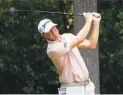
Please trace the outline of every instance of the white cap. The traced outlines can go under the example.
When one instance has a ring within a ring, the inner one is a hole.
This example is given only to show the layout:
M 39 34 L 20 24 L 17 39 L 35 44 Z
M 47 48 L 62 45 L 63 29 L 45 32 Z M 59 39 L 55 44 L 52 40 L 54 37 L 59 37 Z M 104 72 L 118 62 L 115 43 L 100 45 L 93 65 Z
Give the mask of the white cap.
M 46 33 L 50 31 L 50 30 L 53 26 L 58 25 L 54 23 L 49 19 L 44 19 L 40 21 L 38 25 L 38 30 L 42 35 L 42 33 Z

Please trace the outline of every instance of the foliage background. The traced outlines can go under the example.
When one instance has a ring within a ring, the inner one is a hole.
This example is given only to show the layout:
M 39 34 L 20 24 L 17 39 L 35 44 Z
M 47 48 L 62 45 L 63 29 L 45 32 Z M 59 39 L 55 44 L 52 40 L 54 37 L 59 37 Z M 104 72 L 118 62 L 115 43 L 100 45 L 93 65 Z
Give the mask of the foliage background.
M 54 11 L 58 11 L 67 12 L 71 10 L 70 5 L 68 6 L 67 7 L 68 3 L 71 4 L 71 2 L 51 0 L 1 0 L 0 3 L 1 8 L 0 9 L 0 27 L 1 25 L 0 32 L 0 93 L 57 93 L 57 89 L 56 89 L 59 85 L 58 81 L 58 77 L 55 71 L 57 71 L 56 70 L 50 59 L 48 57 L 46 53 L 46 45 L 47 47 L 46 41 L 42 38 L 41 38 L 39 32 L 38 34 L 37 26 L 40 20 L 45 18 L 49 18 L 58 24 L 58 28 L 64 32 L 68 32 L 69 30 L 69 26 L 68 28 L 65 26 L 69 25 L 70 27 L 68 20 L 68 16 L 62 15 L 58 15 L 41 13 L 33 12 L 15 12 L 12 10 L 37 10 Z M 69 19 L 71 18 L 73 17 L 69 17 Z
M 100 9 L 102 16 L 101 31 L 99 43 L 99 47 L 100 61 L 100 73 L 101 89 L 101 93 L 114 94 L 119 94 L 123 93 L 123 81 L 122 83 L 123 77 L 123 73 L 122 75 L 123 69 L 123 1 L 121 0 L 114 0 L 104 1 L 102 0 L 102 2 L 100 2 Z
M 71 32 L 73 29 L 73 22 L 71 22 L 73 18 L 72 16 L 49 14 L 30 12 L 14 12 L 11 10 L 37 10 L 56 11 L 69 12 L 73 12 L 73 7 L 72 0 L 1 0 L 0 3 L 0 93 L 14 93 L 32 93 L 43 94 L 45 93 L 49 94 L 53 93 L 57 93 L 57 87 L 59 87 L 58 77 L 54 66 L 51 61 L 48 57 L 45 50 L 47 45 L 45 39 L 41 38 L 39 33 L 37 31 L 37 26 L 40 20 L 44 18 L 49 18 L 58 24 L 58 28 L 60 29 L 61 33 L 67 32 Z M 101 93 L 108 93 L 112 94 L 119 93 L 123 93 L 123 82 L 122 84 L 123 76 L 122 72 L 123 66 L 123 43 L 122 45 L 123 39 L 123 0 L 100 0 L 99 5 L 99 12 L 101 12 L 102 16 L 99 44 L 100 70 L 100 87 Z

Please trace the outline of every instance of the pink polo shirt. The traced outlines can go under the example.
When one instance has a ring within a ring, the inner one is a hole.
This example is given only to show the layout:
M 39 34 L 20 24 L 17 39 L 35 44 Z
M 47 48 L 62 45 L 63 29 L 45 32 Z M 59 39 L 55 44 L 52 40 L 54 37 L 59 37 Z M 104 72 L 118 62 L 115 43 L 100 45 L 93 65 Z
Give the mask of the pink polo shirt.
M 48 41 L 47 53 L 48 55 L 51 59 L 56 67 L 58 71 L 59 77 L 59 81 L 62 83 L 67 83 L 78 82 L 82 82 L 86 81 L 89 77 L 88 69 L 87 68 L 84 61 L 83 62 L 83 58 L 82 58 L 80 53 L 77 47 L 76 47 L 72 49 L 70 49 L 69 45 L 72 41 L 73 40 L 77 37 L 70 33 L 65 33 L 63 34 L 62 35 L 62 41 Z

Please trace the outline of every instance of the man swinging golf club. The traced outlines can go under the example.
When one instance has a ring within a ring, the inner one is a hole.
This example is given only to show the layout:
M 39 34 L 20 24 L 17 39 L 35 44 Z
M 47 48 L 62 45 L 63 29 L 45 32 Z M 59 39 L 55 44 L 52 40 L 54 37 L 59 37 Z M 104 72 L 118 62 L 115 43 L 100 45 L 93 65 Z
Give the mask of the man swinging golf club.
M 93 13 L 88 12 L 84 12 L 83 15 L 85 19 L 85 23 L 84 25 L 77 34 L 78 35 L 74 35 L 70 33 L 65 33 L 61 35 L 60 36 L 59 31 L 56 27 L 57 24 L 53 23 L 50 19 L 44 19 L 39 22 L 38 27 L 38 31 L 40 32 L 41 36 L 45 38 L 47 41 L 48 42 L 47 51 L 48 56 L 49 56 L 56 67 L 58 71 L 59 76 L 59 80 L 61 84 L 61 86 L 59 89 L 59 95 L 65 94 L 68 95 L 73 95 L 71 94 L 78 95 L 94 95 L 95 93 L 95 87 L 93 83 L 90 79 L 89 77 L 89 73 L 84 61 L 83 60 L 82 56 L 81 56 L 79 51 L 78 48 L 83 49 L 96 49 L 97 44 L 99 36 L 99 30 L 101 18 L 101 15 L 98 13 L 93 12 Z M 92 29 L 88 40 L 86 38 L 90 30 L 90 28 L 92 25 Z

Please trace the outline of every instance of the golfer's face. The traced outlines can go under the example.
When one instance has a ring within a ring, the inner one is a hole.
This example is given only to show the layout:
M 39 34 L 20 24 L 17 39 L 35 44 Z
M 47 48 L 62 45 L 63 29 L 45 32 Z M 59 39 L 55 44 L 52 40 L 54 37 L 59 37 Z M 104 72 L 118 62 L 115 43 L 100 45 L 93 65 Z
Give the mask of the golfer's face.
M 55 27 L 54 27 L 47 33 L 45 33 L 40 36 L 42 36 L 47 39 L 49 40 L 53 40 L 52 41 L 57 39 L 59 35 L 59 30 Z
M 49 31 L 52 32 L 53 35 L 59 35 L 59 31 L 55 26 Z

